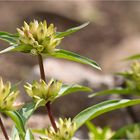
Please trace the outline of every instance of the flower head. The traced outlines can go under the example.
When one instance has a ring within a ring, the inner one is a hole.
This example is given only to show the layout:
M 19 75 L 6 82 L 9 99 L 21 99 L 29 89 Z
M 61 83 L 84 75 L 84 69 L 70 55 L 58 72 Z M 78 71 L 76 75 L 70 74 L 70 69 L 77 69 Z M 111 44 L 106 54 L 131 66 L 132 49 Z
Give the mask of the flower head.
M 19 93 L 19 91 L 11 91 L 11 84 L 12 83 L 8 82 L 4 84 L 2 78 L 0 78 L 0 109 L 1 111 L 14 109 L 14 108 L 13 104 L 16 98 Z
M 31 47 L 31 50 L 30 50 L 32 54 L 39 54 L 44 52 L 48 52 L 49 53 L 53 52 L 56 46 L 61 42 L 62 38 L 57 38 L 56 35 L 56 29 L 53 24 L 50 24 L 47 28 L 47 24 L 46 21 L 40 22 L 39 22 L 35 20 L 32 23 L 31 21 L 28 25 L 25 21 L 24 23 L 24 27 L 23 25 L 22 29 L 17 28 L 17 30 L 19 34 L 19 39 L 18 43 L 22 45 L 26 45 Z
M 60 91 L 62 84 L 62 82 L 55 80 L 51 79 L 47 85 L 46 82 L 42 80 L 40 80 L 40 82 L 35 81 L 34 80 L 32 84 L 27 83 L 24 87 L 25 87 L 25 89 L 29 96 L 30 96 L 36 100 L 42 99 L 47 102 L 48 101 L 53 101 L 58 94 L 59 90 Z
M 76 123 L 72 122 L 70 118 L 68 119 L 65 118 L 64 120 L 60 118 L 58 124 L 57 122 L 57 127 L 58 129 L 56 133 L 52 127 L 49 127 L 46 133 L 47 137 L 43 139 L 46 140 L 71 140 L 74 135 L 74 134 L 76 130 Z

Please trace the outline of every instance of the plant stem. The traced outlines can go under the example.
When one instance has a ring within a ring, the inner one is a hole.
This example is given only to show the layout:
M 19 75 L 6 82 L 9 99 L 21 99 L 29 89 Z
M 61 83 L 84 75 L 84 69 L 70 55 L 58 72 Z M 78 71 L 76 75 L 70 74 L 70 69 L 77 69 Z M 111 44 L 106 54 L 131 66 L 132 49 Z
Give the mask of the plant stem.
M 51 109 L 51 105 L 49 101 L 47 104 L 46 102 L 46 106 L 48 113 L 49 118 L 52 125 L 55 131 L 56 132 L 57 132 L 57 128 L 53 115 Z M 45 74 L 44 69 L 43 60 L 41 55 L 39 53 L 38 55 L 38 59 L 40 71 L 41 79 L 45 81 L 46 82 Z
M 0 119 L 0 126 L 4 136 L 6 140 L 9 140 L 9 138 L 5 128 L 1 118 Z
M 48 109 L 48 114 L 52 125 L 55 131 L 56 133 L 57 131 L 57 127 L 55 122 L 53 118 L 53 116 L 51 110 L 50 102 L 49 101 L 46 105 L 47 111 Z

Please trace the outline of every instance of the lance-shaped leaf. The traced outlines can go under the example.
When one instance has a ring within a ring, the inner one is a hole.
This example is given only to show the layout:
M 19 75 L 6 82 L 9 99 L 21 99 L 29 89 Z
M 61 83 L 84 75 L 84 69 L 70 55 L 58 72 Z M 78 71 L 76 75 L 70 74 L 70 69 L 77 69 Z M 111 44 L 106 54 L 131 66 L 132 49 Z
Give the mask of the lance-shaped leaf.
M 10 52 L 20 52 L 29 53 L 32 48 L 32 46 L 28 45 L 13 45 L 15 46 L 11 46 L 1 51 L 0 50 L 0 54 Z
M 89 98 L 91 98 L 97 96 L 105 95 L 112 94 L 123 94 L 121 95 L 126 94 L 132 94 L 132 90 L 131 90 L 128 88 L 125 89 L 121 88 L 117 88 L 113 89 L 110 89 L 102 91 L 97 92 L 90 95 L 89 94 Z
M 25 137 L 25 140 L 34 140 L 34 137 L 31 131 L 32 130 L 27 129 Z
M 93 119 L 100 115 L 110 111 L 115 110 L 117 109 L 126 107 L 138 104 L 140 104 L 140 99 L 133 100 L 123 99 L 121 100 L 111 100 L 100 103 L 92 106 L 86 109 L 81 112 L 75 117 L 74 117 L 73 121 L 76 123 L 77 129 L 83 125 L 86 121 Z
M 36 107 L 36 103 L 32 102 L 30 103 L 28 103 L 23 106 L 18 112 L 20 116 L 22 119 L 23 125 L 25 125 L 25 124 L 30 117 L 34 112 L 36 108 L 34 107 Z
M 69 35 L 76 32 L 85 27 L 90 23 L 88 22 L 85 23 L 79 26 L 71 28 L 63 32 L 57 32 L 56 34 L 56 38 L 61 38 Z
M 10 43 L 11 44 L 16 44 L 17 43 L 18 35 L 11 34 L 6 32 L 0 32 L 0 39 L 1 39 Z
M 79 85 L 75 84 L 77 85 L 62 85 L 62 86 L 59 92 L 57 97 L 56 98 L 66 95 L 70 94 L 74 92 L 81 92 L 79 91 L 84 92 L 92 92 L 92 89 L 88 87 Z
M 100 66 L 94 61 L 83 56 L 81 56 L 75 53 L 68 51 L 60 49 L 56 49 L 53 53 L 49 54 L 49 55 L 50 56 L 52 57 L 66 59 L 72 61 L 79 62 L 80 63 L 89 65 L 99 70 L 101 70 Z M 43 54 L 47 56 L 48 56 L 48 55 L 48 54 Z
M 140 128 L 140 123 L 136 123 L 138 124 L 131 124 L 123 127 L 116 131 L 114 135 L 110 138 L 110 140 L 121 139 L 127 135 L 125 134 L 129 131 L 133 131 L 135 128 L 136 127 Z
M 23 121 L 20 115 L 17 111 L 5 111 L 4 113 L 12 119 L 15 124 L 16 127 L 21 137 L 24 138 L 25 136 L 25 129 Z
M 125 60 L 136 60 L 140 59 L 140 54 L 135 54 L 137 55 L 133 55 L 124 59 Z

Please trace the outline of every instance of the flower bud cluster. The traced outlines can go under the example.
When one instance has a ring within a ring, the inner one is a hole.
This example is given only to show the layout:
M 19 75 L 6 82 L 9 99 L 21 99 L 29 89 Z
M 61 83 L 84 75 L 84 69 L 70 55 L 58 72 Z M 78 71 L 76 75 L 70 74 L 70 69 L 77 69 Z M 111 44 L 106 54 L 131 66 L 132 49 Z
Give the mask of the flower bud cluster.
M 46 102 L 49 101 L 53 101 L 58 94 L 59 90 L 60 91 L 62 84 L 62 82 L 55 80 L 51 79 L 47 85 L 46 82 L 42 80 L 39 81 L 41 82 L 33 81 L 33 83 L 31 84 L 28 83 L 24 86 L 26 91 L 28 94 L 28 95 L 36 100 L 42 99 L 46 101 Z
M 11 110 L 15 109 L 13 103 L 14 105 L 14 102 L 17 97 L 19 93 L 19 91 L 15 90 L 16 91 L 11 91 L 11 83 L 10 82 L 6 82 L 4 85 L 2 78 L 0 78 L 0 111 Z
M 68 119 L 65 118 L 64 120 L 60 118 L 57 124 L 57 127 L 58 129 L 56 133 L 52 127 L 51 127 L 48 129 L 46 133 L 47 136 L 48 137 L 43 140 L 71 140 L 76 130 L 76 123 L 72 122 L 70 118 Z
M 39 22 L 35 20 L 34 21 L 29 23 L 29 26 L 25 21 L 24 23 L 24 27 L 23 25 L 22 29 L 17 28 L 17 30 L 19 34 L 19 39 L 18 44 L 21 45 L 26 45 L 28 47 L 29 45 L 32 49 L 30 51 L 31 53 L 36 55 L 42 53 L 46 52 L 49 53 L 53 52 L 56 46 L 61 42 L 62 38 L 57 38 L 56 35 L 56 29 L 53 24 L 50 24 L 47 28 L 47 24 L 46 21 L 42 22 Z

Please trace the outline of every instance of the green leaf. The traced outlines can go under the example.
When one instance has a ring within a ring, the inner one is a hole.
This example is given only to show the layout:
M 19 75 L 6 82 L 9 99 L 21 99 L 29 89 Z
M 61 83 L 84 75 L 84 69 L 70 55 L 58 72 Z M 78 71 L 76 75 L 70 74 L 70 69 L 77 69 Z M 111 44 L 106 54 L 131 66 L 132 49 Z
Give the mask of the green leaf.
M 16 127 L 15 126 L 12 128 L 11 139 L 12 140 L 20 140 L 20 136 L 18 131 Z
M 23 121 L 20 115 L 17 111 L 5 111 L 4 113 L 12 119 L 15 124 L 16 127 L 19 132 L 19 133 L 22 138 L 24 138 L 25 134 L 25 130 Z
M 112 94 L 122 94 L 120 95 L 127 94 L 132 94 L 132 91 L 128 88 L 125 89 L 121 88 L 116 88 L 114 89 L 110 89 L 97 92 L 90 95 L 88 96 L 91 98 L 97 96 L 105 95 Z
M 17 90 L 17 88 L 21 83 L 23 81 L 20 81 L 18 82 L 13 85 L 12 86 L 10 90 L 10 92 Z
M 88 22 L 85 23 L 79 26 L 72 28 L 69 29 L 63 32 L 57 32 L 56 35 L 57 38 L 61 38 L 69 35 L 76 32 L 85 27 L 90 23 Z
M 117 109 L 126 107 L 138 104 L 140 104 L 140 99 L 133 100 L 123 99 L 121 100 L 111 100 L 100 103 L 92 106 L 86 109 L 81 112 L 75 117 L 74 117 L 73 121 L 77 124 L 77 129 L 83 125 L 86 121 L 93 119 L 100 115 L 110 111 L 115 110 Z
M 140 54 L 136 54 L 136 55 L 131 56 L 124 59 L 125 60 L 136 60 L 140 59 Z
M 15 46 L 11 46 L 1 51 L 0 50 L 0 54 L 10 52 L 22 52 L 26 53 L 30 52 L 30 51 L 32 47 L 29 45 L 28 46 L 24 45 L 13 45 Z
M 61 89 L 58 94 L 57 98 L 61 96 L 67 95 L 71 93 L 76 92 L 82 91 L 85 92 L 92 92 L 92 89 L 88 87 L 75 84 L 76 85 L 63 85 L 61 88 Z
M 34 137 L 32 133 L 29 129 L 27 129 L 25 137 L 25 140 L 34 140 Z
M 99 70 L 101 70 L 100 66 L 94 61 L 83 56 L 81 56 L 75 53 L 68 51 L 60 49 L 56 49 L 55 52 L 54 52 L 48 55 L 56 58 L 60 58 L 69 60 L 77 62 L 84 64 L 90 65 L 91 66 Z M 47 55 L 49 54 L 45 54 L 43 55 Z
M 126 136 L 126 132 L 129 131 L 133 131 L 136 126 L 138 126 L 140 129 L 140 123 L 136 123 L 138 124 L 131 124 L 123 127 L 116 131 L 114 135 L 112 136 L 110 140 L 119 139 L 121 139 Z
M 97 129 L 94 124 L 89 121 L 88 122 L 87 120 L 86 125 L 90 132 L 94 133 L 96 137 L 97 135 L 98 137 L 98 133 Z
M 24 126 L 25 124 L 30 117 L 34 112 L 36 108 L 35 109 L 36 103 L 34 102 L 30 102 L 32 103 L 28 103 L 23 106 L 18 112 L 20 115 L 22 119 Z
M 1 39 L 8 42 L 12 44 L 16 44 L 17 42 L 18 36 L 16 35 L 5 32 L 0 32 L 0 39 Z

